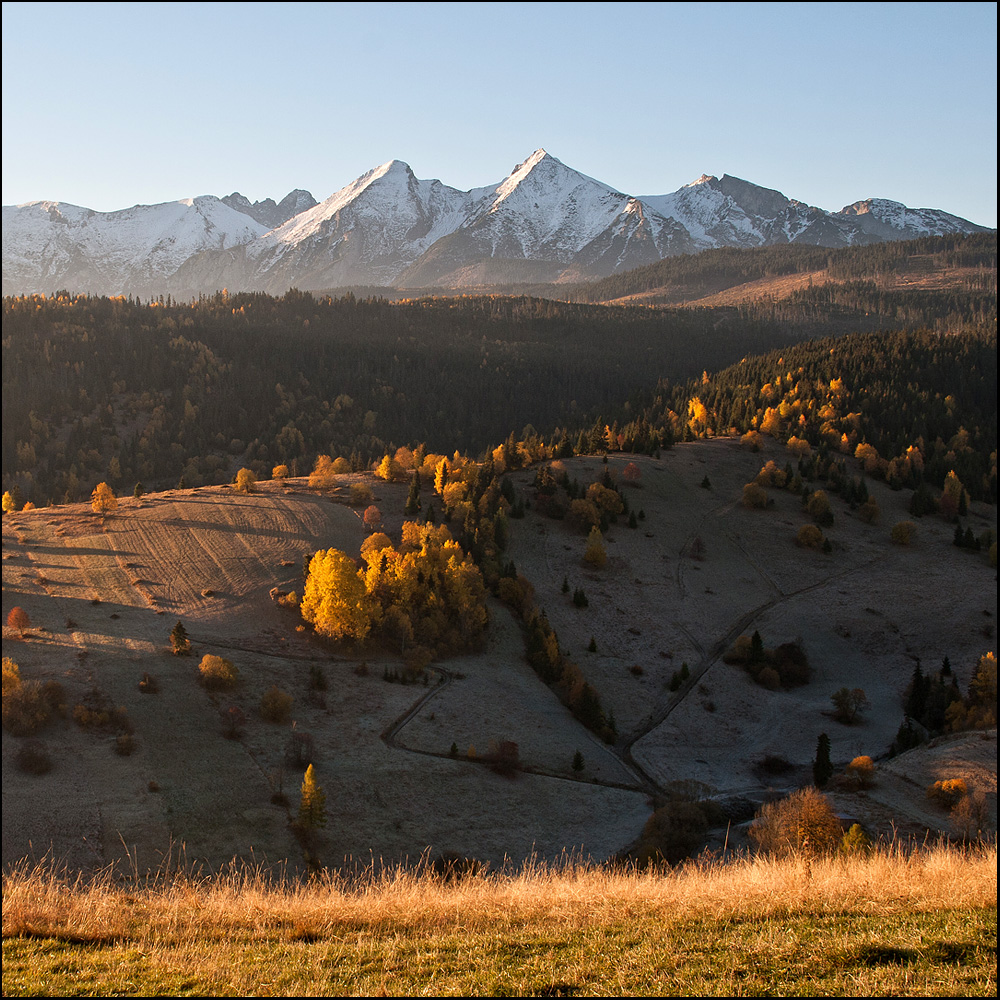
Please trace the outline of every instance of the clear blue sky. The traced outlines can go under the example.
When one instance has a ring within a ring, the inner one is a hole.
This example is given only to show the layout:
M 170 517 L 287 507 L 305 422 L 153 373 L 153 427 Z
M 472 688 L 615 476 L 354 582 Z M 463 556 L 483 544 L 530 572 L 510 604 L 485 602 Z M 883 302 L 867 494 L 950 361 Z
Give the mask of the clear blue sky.
M 48 198 L 105 210 L 237 189 L 253 200 L 307 187 L 320 201 L 371 167 L 394 157 L 407 161 L 417 174 L 464 189 L 497 181 L 540 145 L 572 167 L 631 194 L 665 194 L 705 173 L 733 174 L 830 210 L 871 195 L 894 198 L 914 207 L 938 207 L 987 226 L 996 226 L 997 14 L 995 3 L 590 4 L 86 3 L 3 3 L 3 204 Z

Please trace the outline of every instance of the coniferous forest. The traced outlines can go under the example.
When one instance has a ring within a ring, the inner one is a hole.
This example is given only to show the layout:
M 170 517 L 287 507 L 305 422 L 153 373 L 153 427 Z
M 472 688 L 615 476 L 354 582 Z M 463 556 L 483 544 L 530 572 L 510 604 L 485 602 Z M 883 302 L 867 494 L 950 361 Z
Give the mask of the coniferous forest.
M 824 264 L 839 280 L 793 293 L 716 308 L 612 306 L 495 295 L 391 301 L 373 298 L 218 293 L 188 303 L 86 297 L 67 293 L 4 299 L 3 483 L 19 500 L 41 505 L 85 498 L 99 480 L 120 491 L 228 482 L 240 466 L 265 475 L 278 463 L 305 475 L 321 453 L 344 458 L 360 470 L 403 444 L 476 455 L 512 437 L 553 453 L 609 447 L 649 451 L 683 438 L 759 430 L 843 452 L 868 444 L 879 454 L 872 470 L 913 489 L 925 477 L 937 487 L 953 466 L 973 498 L 996 498 L 996 360 L 995 235 L 832 250 L 793 247 L 714 252 L 673 260 L 610 280 L 626 284 L 599 289 L 605 298 L 671 275 L 683 285 L 704 287 Z M 937 268 L 960 268 L 960 278 L 940 287 L 888 288 L 885 277 L 917 259 Z M 923 461 L 900 464 L 912 446 Z

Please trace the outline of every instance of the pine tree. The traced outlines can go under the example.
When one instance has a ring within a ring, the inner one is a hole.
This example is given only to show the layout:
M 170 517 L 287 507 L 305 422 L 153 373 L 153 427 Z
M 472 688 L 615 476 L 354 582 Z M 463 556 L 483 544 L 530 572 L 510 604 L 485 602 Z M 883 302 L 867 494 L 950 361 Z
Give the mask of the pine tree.
M 831 749 L 831 743 L 827 734 L 821 733 L 818 739 L 815 759 L 813 763 L 813 775 L 816 786 L 820 788 L 824 787 L 834 773 L 830 755 Z
M 170 638 L 173 654 L 177 656 L 185 656 L 191 654 L 191 644 L 187 633 L 181 621 L 179 619 L 170 633 Z
M 415 472 L 412 478 L 408 496 L 405 507 L 405 513 L 412 515 L 416 514 L 421 510 L 420 491 L 421 485 L 419 472 Z
M 322 788 L 316 781 L 313 764 L 309 764 L 306 770 L 301 788 L 301 800 L 299 810 L 299 823 L 306 830 L 313 830 L 326 826 L 325 794 Z

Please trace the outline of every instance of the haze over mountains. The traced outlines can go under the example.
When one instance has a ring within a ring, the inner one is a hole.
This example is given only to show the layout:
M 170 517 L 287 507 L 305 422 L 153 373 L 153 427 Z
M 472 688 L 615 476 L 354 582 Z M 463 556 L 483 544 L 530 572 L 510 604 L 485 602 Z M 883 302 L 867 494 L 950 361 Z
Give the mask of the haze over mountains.
M 318 204 L 309 192 L 295 189 L 278 203 L 271 199 L 252 203 L 237 191 L 223 198 L 206 196 L 103 213 L 59 202 L 41 201 L 3 208 L 3 294 L 51 293 L 57 289 L 104 294 L 191 296 L 220 289 L 281 294 L 290 287 L 318 291 L 354 285 L 452 289 L 523 282 L 576 281 L 605 276 L 672 256 L 720 247 L 752 247 L 791 243 L 838 247 L 986 229 L 937 209 L 913 209 L 886 199 L 866 199 L 831 213 L 737 178 L 705 176 L 669 195 L 631 196 L 570 168 L 539 148 L 498 184 L 461 192 L 436 180 L 419 180 L 405 162 L 394 160 L 375 168 Z

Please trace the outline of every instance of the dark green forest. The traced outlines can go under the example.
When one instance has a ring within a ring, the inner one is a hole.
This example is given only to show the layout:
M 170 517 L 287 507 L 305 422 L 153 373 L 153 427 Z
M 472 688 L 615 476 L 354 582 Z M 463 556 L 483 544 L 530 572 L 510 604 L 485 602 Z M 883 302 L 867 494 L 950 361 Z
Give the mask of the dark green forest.
M 785 299 L 712 309 L 613 307 L 526 297 L 470 296 L 396 301 L 372 298 L 220 293 L 187 303 L 55 294 L 3 300 L 3 488 L 37 505 L 85 499 L 98 481 L 108 481 L 117 492 L 228 482 L 242 465 L 265 477 L 277 463 L 307 474 L 320 453 L 342 458 L 363 469 L 400 445 L 424 444 L 430 452 L 478 454 L 507 439 L 529 441 L 531 453 L 614 447 L 653 450 L 685 437 L 759 429 L 843 452 L 867 441 L 887 464 L 915 445 L 924 457 L 924 471 L 904 470 L 906 486 L 923 474 L 937 487 L 951 462 L 973 496 L 995 496 L 996 362 L 995 235 L 831 251 L 791 247 L 754 251 L 718 251 L 665 263 L 675 268 L 738 268 L 748 273 L 779 257 L 840 262 L 845 282 L 809 289 Z M 870 277 L 919 250 L 982 269 L 982 280 L 943 289 L 888 290 Z M 794 408 L 794 421 L 768 411 Z M 831 402 L 829 384 L 843 381 Z

